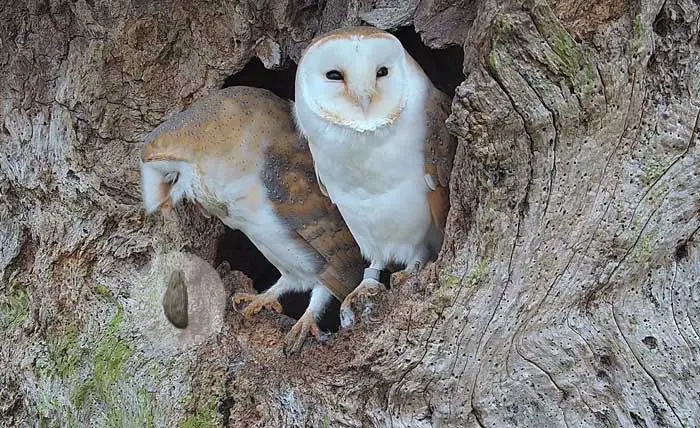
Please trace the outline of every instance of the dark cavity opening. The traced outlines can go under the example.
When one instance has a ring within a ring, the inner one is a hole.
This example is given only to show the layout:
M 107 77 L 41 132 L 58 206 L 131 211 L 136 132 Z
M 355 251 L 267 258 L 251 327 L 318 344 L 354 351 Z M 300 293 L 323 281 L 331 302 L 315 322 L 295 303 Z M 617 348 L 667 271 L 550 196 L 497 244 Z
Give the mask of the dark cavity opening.
M 240 231 L 226 227 L 226 231 L 218 244 L 215 265 L 218 265 L 224 261 L 228 262 L 232 270 L 240 271 L 250 278 L 256 291 L 262 293 L 273 285 L 281 276 L 280 272 L 264 256 L 248 238 Z M 299 319 L 306 309 L 310 298 L 310 291 L 298 293 L 294 292 L 281 295 L 280 302 L 283 307 L 285 315 L 289 316 L 295 319 Z M 319 322 L 319 327 L 326 331 L 337 331 L 339 327 L 339 314 L 340 302 L 334 299 Z
M 246 86 L 260 88 L 269 90 L 278 96 L 285 99 L 294 100 L 294 83 L 297 64 L 288 59 L 282 68 L 275 70 L 271 70 L 266 68 L 258 57 L 253 57 L 241 71 L 228 77 L 224 82 L 222 88 L 234 86 Z
M 453 98 L 457 86 L 464 80 L 463 67 L 464 52 L 460 46 L 453 46 L 443 49 L 432 49 L 424 44 L 412 25 L 398 29 L 392 32 L 401 42 L 409 54 L 417 61 L 431 81 L 436 87 Z M 294 83 L 297 66 L 295 62 L 288 58 L 281 68 L 274 70 L 267 69 L 259 58 L 253 57 L 242 70 L 228 77 L 224 82 L 222 88 L 233 86 L 248 86 L 266 89 L 285 99 L 294 100 Z
M 239 270 L 252 279 L 255 290 L 259 293 L 263 292 L 273 285 L 282 274 L 272 265 L 246 236 L 241 231 L 234 231 L 227 228 L 226 234 L 219 243 L 217 258 L 217 264 L 227 260 L 233 270 Z M 294 100 L 294 83 L 297 65 L 288 59 L 282 68 L 275 70 L 266 69 L 258 57 L 253 57 L 241 71 L 228 77 L 224 82 L 222 88 L 234 86 L 247 86 L 266 89 L 285 99 Z M 295 319 L 299 319 L 307 308 L 310 298 L 310 291 L 305 292 L 292 292 L 282 295 L 280 299 L 285 314 Z M 321 329 L 327 331 L 337 331 L 339 327 L 339 314 L 340 302 L 334 299 L 327 308 L 319 323 Z
M 281 274 L 263 255 L 247 237 L 240 231 L 231 229 L 227 227 L 224 235 L 218 243 L 216 259 L 215 265 L 218 265 L 224 261 L 228 262 L 232 270 L 236 270 L 242 272 L 252 280 L 254 288 L 258 292 L 263 292 L 273 285 L 279 278 Z
M 463 51 L 458 45 L 442 49 L 431 49 L 424 44 L 413 26 L 407 26 L 392 32 L 402 43 L 404 47 L 423 69 L 434 85 L 452 98 L 456 88 L 465 78 L 462 71 Z M 263 292 L 275 283 L 280 276 L 279 272 L 262 254 L 242 232 L 228 229 L 219 243 L 216 264 L 227 260 L 233 270 L 239 270 L 252 279 L 254 287 L 258 293 Z M 297 64 L 288 58 L 280 69 L 268 70 L 258 58 L 254 56 L 241 71 L 228 77 L 221 88 L 233 86 L 250 86 L 269 90 L 284 99 L 294 100 L 294 83 Z M 282 296 L 280 300 L 286 315 L 298 320 L 307 308 L 311 292 L 298 293 L 294 292 Z M 327 331 L 337 331 L 339 327 L 339 312 L 340 302 L 334 299 L 328 307 L 319 324 L 320 328 Z M 388 286 L 389 282 L 389 273 L 401 269 L 395 266 L 384 272 L 381 281 Z
M 453 97 L 457 86 L 464 80 L 463 67 L 463 62 L 464 56 L 462 48 L 458 46 L 453 46 L 443 49 L 432 49 L 424 44 L 413 26 L 406 26 L 392 32 L 401 42 L 406 50 L 418 63 L 422 68 L 431 81 L 437 88 L 451 97 Z
M 675 260 L 678 262 L 685 260 L 688 258 L 688 244 L 687 242 L 683 242 L 679 245 L 678 245 L 675 251 Z

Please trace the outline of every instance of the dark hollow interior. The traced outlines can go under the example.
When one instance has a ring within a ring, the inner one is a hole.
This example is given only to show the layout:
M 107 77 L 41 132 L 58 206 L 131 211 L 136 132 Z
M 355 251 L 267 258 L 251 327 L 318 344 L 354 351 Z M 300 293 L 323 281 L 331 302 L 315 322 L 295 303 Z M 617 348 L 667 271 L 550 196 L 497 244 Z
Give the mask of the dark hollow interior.
M 432 49 L 426 46 L 416 32 L 413 26 L 407 26 L 392 32 L 401 42 L 406 50 L 418 63 L 422 68 L 433 84 L 440 90 L 451 97 L 453 97 L 457 86 L 464 80 L 463 67 L 463 62 L 464 56 L 462 48 L 458 46 L 452 46 L 445 49 Z
M 263 292 L 273 285 L 279 278 L 281 274 L 263 255 L 247 237 L 240 231 L 226 227 L 226 231 L 218 244 L 215 266 L 227 260 L 232 270 L 241 271 L 252 280 L 255 290 L 259 293 Z M 308 305 L 311 291 L 300 293 L 288 293 L 279 298 L 285 314 L 295 319 L 299 319 Z M 319 322 L 319 328 L 325 331 L 337 331 L 339 327 L 339 313 L 340 303 L 334 298 Z
M 421 66 L 435 86 L 450 96 L 454 95 L 455 88 L 465 79 L 462 71 L 463 53 L 461 48 L 456 46 L 441 50 L 431 49 L 424 45 L 413 26 L 400 28 L 392 33 L 401 41 L 405 48 Z M 216 265 L 227 260 L 233 270 L 239 270 L 252 279 L 256 291 L 262 292 L 274 284 L 280 276 L 279 271 L 265 258 L 242 232 L 228 229 L 218 244 Z M 258 58 L 253 58 L 241 71 L 227 78 L 222 87 L 239 86 L 249 86 L 268 89 L 282 98 L 293 100 L 296 64 L 289 59 L 282 70 L 267 70 Z M 280 299 L 286 315 L 298 319 L 304 312 L 308 304 L 310 292 L 286 294 Z M 339 311 L 340 303 L 334 299 L 319 323 L 320 328 L 327 331 L 336 331 L 339 327 Z M 388 285 L 388 274 L 381 279 Z
M 434 85 L 452 98 L 456 88 L 464 79 L 463 68 L 463 49 L 458 46 L 452 46 L 445 49 L 431 49 L 423 43 L 413 26 L 407 26 L 392 32 L 402 43 L 404 47 L 409 53 L 421 66 Z M 233 86 L 248 86 L 267 89 L 282 98 L 294 100 L 294 83 L 297 64 L 288 58 L 283 68 L 275 70 L 266 69 L 258 57 L 253 57 L 242 70 L 228 77 L 224 82 L 222 88 Z
M 297 65 L 291 60 L 287 60 L 284 68 L 276 70 L 272 70 L 265 68 L 262 62 L 257 57 L 253 57 L 241 71 L 226 78 L 222 87 L 223 88 L 234 86 L 246 86 L 266 89 L 285 99 L 294 100 L 294 84 Z

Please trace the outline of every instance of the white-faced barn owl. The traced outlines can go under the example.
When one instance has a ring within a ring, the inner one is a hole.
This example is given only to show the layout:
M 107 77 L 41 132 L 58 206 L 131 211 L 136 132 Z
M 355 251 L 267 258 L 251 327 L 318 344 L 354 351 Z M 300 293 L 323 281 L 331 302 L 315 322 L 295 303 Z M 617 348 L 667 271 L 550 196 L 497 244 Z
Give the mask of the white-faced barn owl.
M 159 126 L 147 137 L 141 164 L 143 198 L 147 213 L 171 206 L 184 198 L 196 202 L 203 210 L 216 216 L 231 228 L 241 230 L 281 273 L 280 279 L 264 293 L 259 295 L 239 293 L 233 297 L 235 302 L 250 302 L 243 312 L 249 317 L 264 308 L 283 311 L 278 299 L 284 292 L 312 290 L 309 306 L 285 339 L 285 349 L 290 352 L 298 351 L 309 332 L 319 339 L 318 319 L 334 295 L 341 302 L 360 280 L 364 263 L 357 246 L 338 211 L 318 187 L 308 146 L 300 139 L 293 122 L 290 104 L 266 90 L 244 87 L 231 87 L 219 91 L 199 101 Z
M 342 302 L 341 317 L 343 327 L 353 323 L 352 305 L 355 300 L 376 294 L 382 287 L 378 280 L 379 272 L 391 263 L 407 265 L 404 276 L 415 271 L 440 251 L 449 203 L 448 183 L 457 140 L 449 134 L 445 124 L 450 110 L 450 98 L 434 87 L 421 68 L 393 35 L 372 27 L 354 27 L 333 31 L 316 39 L 305 49 L 297 70 L 295 89 L 295 118 L 299 129 L 307 138 L 313 157 L 318 180 L 322 189 L 338 207 L 365 257 L 371 262 L 360 285 Z

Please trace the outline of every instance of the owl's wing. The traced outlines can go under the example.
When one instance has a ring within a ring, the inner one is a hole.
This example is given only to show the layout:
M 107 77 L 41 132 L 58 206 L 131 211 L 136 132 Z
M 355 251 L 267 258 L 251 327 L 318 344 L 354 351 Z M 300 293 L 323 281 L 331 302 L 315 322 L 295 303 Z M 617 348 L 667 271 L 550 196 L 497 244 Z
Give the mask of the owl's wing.
M 324 207 L 320 211 L 320 215 L 305 218 L 306 226 L 294 228 L 297 234 L 321 259 L 320 270 L 320 276 L 324 284 L 340 302 L 361 282 L 364 265 L 364 261 L 361 256 L 359 249 L 351 234 L 345 225 L 338 211 L 330 202 L 328 198 L 322 197 Z
M 328 198 L 330 198 L 326 187 L 322 181 L 318 172 L 315 162 L 313 162 L 314 166 L 313 167 L 318 185 L 319 188 L 322 195 Z M 299 137 L 305 145 L 309 146 L 308 138 L 301 132 L 299 132 Z M 293 109 L 293 104 L 291 101 L 290 104 Z
M 317 180 L 320 191 L 325 197 L 330 198 L 330 197 L 325 186 L 321 180 L 319 174 L 318 175 L 318 170 L 315 165 L 315 162 L 314 164 L 314 169 L 316 176 L 316 180 Z
M 296 235 L 296 242 L 316 258 L 317 271 L 325 284 L 335 297 L 342 301 L 355 287 L 361 280 L 364 264 L 359 249 L 336 207 L 320 191 L 311 154 L 307 144 L 293 136 L 286 144 L 279 140 L 268 149 L 262 175 L 274 210 L 280 218 L 284 218 Z
M 449 205 L 449 179 L 452 168 L 453 160 L 457 145 L 456 138 L 448 132 L 445 122 L 450 113 L 451 99 L 446 95 L 431 85 L 426 107 L 426 115 L 428 132 L 425 147 L 425 177 L 426 183 L 431 190 L 428 196 L 428 200 L 433 221 L 440 229 L 444 231 Z

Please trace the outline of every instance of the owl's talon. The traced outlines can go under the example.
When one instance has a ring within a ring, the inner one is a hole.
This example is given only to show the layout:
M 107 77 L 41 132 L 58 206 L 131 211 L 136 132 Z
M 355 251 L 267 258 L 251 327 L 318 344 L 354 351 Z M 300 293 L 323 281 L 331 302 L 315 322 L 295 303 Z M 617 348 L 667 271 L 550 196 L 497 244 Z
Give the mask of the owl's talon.
M 314 313 L 310 311 L 306 311 L 298 321 L 294 325 L 286 336 L 284 347 L 285 354 L 290 355 L 298 353 L 305 341 L 309 333 L 321 343 L 325 342 L 327 339 L 327 334 L 321 331 L 316 322 Z
M 412 273 L 409 273 L 404 270 L 392 274 L 391 279 L 391 284 L 392 288 L 398 287 L 399 286 L 403 284 L 411 277 Z
M 347 329 L 353 326 L 355 322 L 355 317 L 354 313 L 349 305 L 346 307 L 341 307 L 340 312 L 340 320 L 342 329 Z
M 377 281 L 369 279 L 365 279 L 346 297 L 341 305 L 340 314 L 341 312 L 341 328 L 350 328 L 355 322 L 355 316 L 353 310 L 353 305 L 359 303 L 364 303 L 363 314 L 363 319 L 368 317 L 365 316 L 371 311 L 372 304 L 369 302 L 373 296 L 375 296 L 384 288 L 383 284 Z
M 232 297 L 234 306 L 243 302 L 249 302 L 249 304 L 244 308 L 242 312 L 245 317 L 251 317 L 259 313 L 263 308 L 280 313 L 282 313 L 283 309 L 276 296 L 268 293 L 259 294 L 245 293 L 237 293 Z
M 400 286 L 404 284 L 410 279 L 416 277 L 423 267 L 422 263 L 418 261 L 408 265 L 406 269 L 396 272 L 393 275 L 392 273 L 390 282 L 392 288 Z

